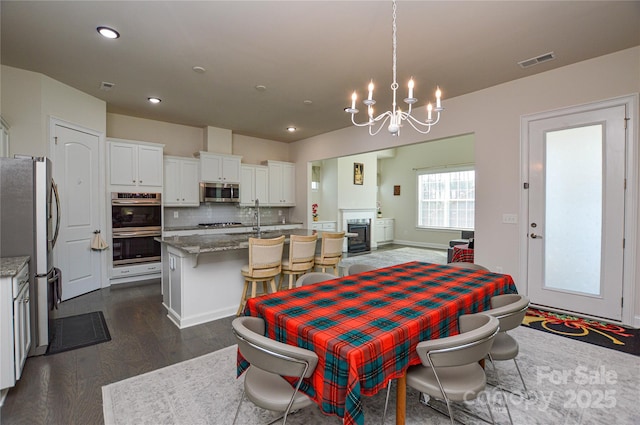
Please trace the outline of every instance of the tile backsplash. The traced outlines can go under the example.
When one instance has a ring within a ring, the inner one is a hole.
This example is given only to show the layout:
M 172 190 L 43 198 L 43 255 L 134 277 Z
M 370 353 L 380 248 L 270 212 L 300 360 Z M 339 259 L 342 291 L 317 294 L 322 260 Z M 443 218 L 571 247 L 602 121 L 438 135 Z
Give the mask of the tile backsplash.
M 238 222 L 249 225 L 255 222 L 253 207 L 242 207 L 237 205 L 223 204 L 209 204 L 205 203 L 197 207 L 164 207 L 164 228 L 174 227 L 195 226 L 201 223 Z M 281 223 L 283 218 L 287 224 L 289 221 L 289 208 L 281 208 L 261 207 L 260 210 L 261 223 L 267 225 Z M 174 218 L 174 212 L 178 212 L 178 218 Z

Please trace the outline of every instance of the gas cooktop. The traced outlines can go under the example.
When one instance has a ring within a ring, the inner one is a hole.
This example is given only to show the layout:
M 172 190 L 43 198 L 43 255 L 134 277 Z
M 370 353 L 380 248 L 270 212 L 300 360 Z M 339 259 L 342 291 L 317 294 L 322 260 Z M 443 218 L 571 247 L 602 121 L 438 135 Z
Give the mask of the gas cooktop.
M 197 226 L 204 227 L 220 228 L 229 227 L 237 227 L 242 226 L 242 223 L 238 222 L 218 222 L 214 223 L 201 223 Z

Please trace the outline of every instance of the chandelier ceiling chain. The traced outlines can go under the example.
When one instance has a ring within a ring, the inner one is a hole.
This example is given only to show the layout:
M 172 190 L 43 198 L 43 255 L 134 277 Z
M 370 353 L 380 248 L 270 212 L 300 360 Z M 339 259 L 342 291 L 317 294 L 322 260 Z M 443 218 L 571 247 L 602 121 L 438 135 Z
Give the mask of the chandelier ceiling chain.
M 389 120 L 388 131 L 394 136 L 399 135 L 399 131 L 402 126 L 403 120 L 407 122 L 419 133 L 426 134 L 430 132 L 432 126 L 438 123 L 440 118 L 440 114 L 444 109 L 441 105 L 441 92 L 438 86 L 436 93 L 436 104 L 435 109 L 430 102 L 427 105 L 427 119 L 423 122 L 417 119 L 411 115 L 412 109 L 412 105 L 417 102 L 417 98 L 413 97 L 414 82 L 412 77 L 408 84 L 408 97 L 403 100 L 408 104 L 408 108 L 407 112 L 403 112 L 397 105 L 396 96 L 398 87 L 397 78 L 397 37 L 396 12 L 397 8 L 395 0 L 393 0 L 392 29 L 392 69 L 393 81 L 391 87 L 393 96 L 392 109 L 374 117 L 373 106 L 376 102 L 373 98 L 373 91 L 374 87 L 372 79 L 368 86 L 368 98 L 362 101 L 367 107 L 369 120 L 364 123 L 355 123 L 355 116 L 359 111 L 356 107 L 357 93 L 355 90 L 352 95 L 352 104 L 350 108 L 345 108 L 346 112 L 351 114 L 352 123 L 357 126 L 368 126 L 370 135 L 377 135 Z M 437 115 L 435 120 L 431 117 L 434 111 Z M 378 128 L 374 130 L 374 124 L 380 122 Z

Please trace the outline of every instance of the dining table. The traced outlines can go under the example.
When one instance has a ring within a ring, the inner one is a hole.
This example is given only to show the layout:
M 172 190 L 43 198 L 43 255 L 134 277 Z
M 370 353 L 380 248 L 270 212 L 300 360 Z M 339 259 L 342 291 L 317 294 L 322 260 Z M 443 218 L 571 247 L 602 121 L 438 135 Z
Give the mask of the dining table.
M 318 355 L 319 361 L 313 374 L 303 382 L 300 390 L 313 399 L 324 414 L 339 416 L 346 425 L 365 423 L 362 399 L 386 389 L 389 380 L 397 379 L 396 400 L 396 424 L 404 424 L 406 407 L 406 372 L 409 367 L 421 363 L 415 349 L 418 342 L 458 334 L 458 316 L 489 310 L 492 296 L 518 292 L 511 276 L 486 271 L 457 268 L 445 265 L 414 261 L 269 294 L 248 300 L 243 314 L 263 318 L 266 323 L 265 335 L 276 340 L 313 351 Z M 241 375 L 250 365 L 238 351 L 237 376 Z

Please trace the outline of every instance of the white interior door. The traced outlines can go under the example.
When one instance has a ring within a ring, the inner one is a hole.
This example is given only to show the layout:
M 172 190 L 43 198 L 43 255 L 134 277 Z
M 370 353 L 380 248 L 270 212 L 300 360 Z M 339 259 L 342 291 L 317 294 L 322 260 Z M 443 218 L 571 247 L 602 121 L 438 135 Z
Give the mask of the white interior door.
M 54 262 L 62 273 L 62 299 L 66 300 L 101 288 L 101 251 L 91 251 L 91 243 L 95 230 L 100 230 L 100 209 L 101 205 L 100 174 L 100 153 L 98 136 L 56 124 L 54 128 L 54 140 L 52 156 L 54 178 L 58 185 L 61 207 L 61 222 L 59 238 L 54 251 Z
M 528 287 L 532 303 L 620 321 L 622 314 L 623 274 L 625 218 L 625 166 L 626 162 L 625 107 L 621 105 L 557 116 L 530 122 L 528 127 L 529 159 Z

